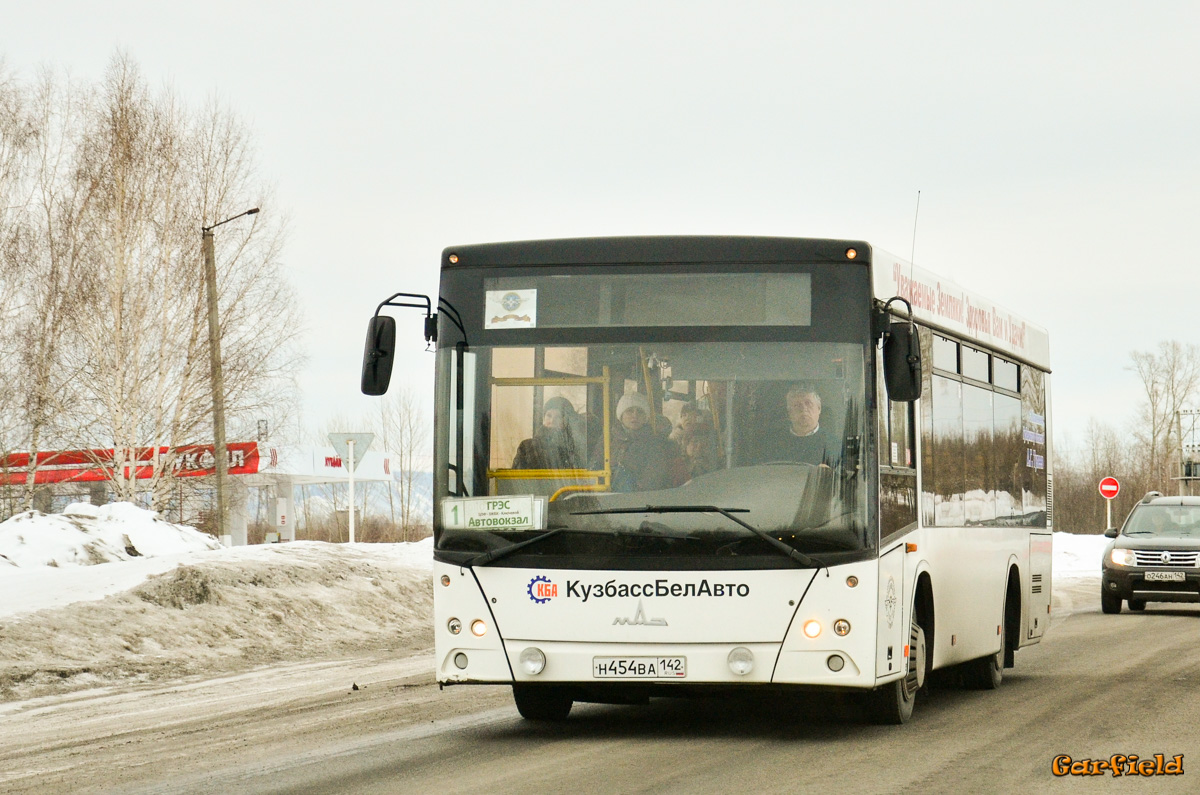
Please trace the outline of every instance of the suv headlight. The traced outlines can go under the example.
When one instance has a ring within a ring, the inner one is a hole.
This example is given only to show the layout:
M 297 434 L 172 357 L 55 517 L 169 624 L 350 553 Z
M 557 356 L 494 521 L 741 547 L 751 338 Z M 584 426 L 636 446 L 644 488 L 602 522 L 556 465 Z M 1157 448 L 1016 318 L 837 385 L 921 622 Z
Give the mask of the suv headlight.
M 1131 566 L 1136 565 L 1136 560 L 1134 551 L 1130 549 L 1114 548 L 1110 554 L 1110 559 L 1112 563 L 1118 566 Z

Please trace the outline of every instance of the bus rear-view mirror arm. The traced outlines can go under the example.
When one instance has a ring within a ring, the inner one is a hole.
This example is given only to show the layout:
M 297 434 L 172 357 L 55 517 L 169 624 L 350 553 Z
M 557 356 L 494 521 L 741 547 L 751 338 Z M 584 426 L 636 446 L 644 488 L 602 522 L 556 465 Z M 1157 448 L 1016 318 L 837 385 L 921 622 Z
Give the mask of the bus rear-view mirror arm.
M 396 293 L 379 304 L 374 315 L 369 322 L 365 344 L 360 388 L 364 394 L 374 396 L 385 395 L 389 385 L 394 358 L 396 326 L 394 317 L 380 314 L 384 307 L 416 308 L 425 310 L 424 337 L 427 343 L 437 342 L 439 313 L 433 312 L 433 303 L 428 296 L 420 294 Z M 439 298 L 438 307 L 459 330 L 465 340 L 465 329 L 458 311 L 444 299 Z M 396 299 L 418 299 L 415 303 Z
M 898 402 L 910 402 L 919 398 L 921 393 L 921 360 L 920 345 L 910 303 L 902 297 L 896 295 L 884 304 L 881 313 L 888 322 L 883 334 L 883 356 L 885 384 L 889 399 Z M 891 320 L 889 313 L 891 304 L 898 301 L 903 303 L 908 311 L 908 320 Z

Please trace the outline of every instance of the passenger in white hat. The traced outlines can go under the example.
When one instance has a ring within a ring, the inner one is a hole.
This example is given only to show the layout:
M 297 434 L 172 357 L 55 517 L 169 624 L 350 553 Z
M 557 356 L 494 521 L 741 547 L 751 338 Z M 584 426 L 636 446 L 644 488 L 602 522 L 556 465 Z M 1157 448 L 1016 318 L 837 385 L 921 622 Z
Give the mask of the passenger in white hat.
M 651 411 L 648 399 L 640 393 L 634 392 L 627 392 L 619 400 L 617 406 L 617 417 L 619 421 L 627 430 L 635 431 L 643 427 L 648 423 Z
M 686 463 L 677 444 L 665 437 L 655 434 L 650 426 L 651 404 L 645 395 L 631 391 L 625 393 L 618 402 L 616 410 L 617 421 L 610 436 L 611 448 L 612 490 L 622 492 L 643 491 L 670 488 L 681 484 L 686 478 Z M 593 469 L 603 468 L 603 442 L 593 453 Z

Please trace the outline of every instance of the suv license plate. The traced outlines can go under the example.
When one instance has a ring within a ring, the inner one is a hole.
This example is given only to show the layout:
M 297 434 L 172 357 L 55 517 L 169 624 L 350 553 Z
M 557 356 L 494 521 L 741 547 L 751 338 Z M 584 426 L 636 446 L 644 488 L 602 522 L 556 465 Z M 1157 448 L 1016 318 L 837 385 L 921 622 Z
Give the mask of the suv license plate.
M 686 657 L 593 657 L 593 678 L 599 678 L 675 679 L 686 677 Z
M 1185 573 L 1181 571 L 1149 571 L 1144 574 L 1145 581 L 1171 582 L 1181 582 L 1185 581 Z

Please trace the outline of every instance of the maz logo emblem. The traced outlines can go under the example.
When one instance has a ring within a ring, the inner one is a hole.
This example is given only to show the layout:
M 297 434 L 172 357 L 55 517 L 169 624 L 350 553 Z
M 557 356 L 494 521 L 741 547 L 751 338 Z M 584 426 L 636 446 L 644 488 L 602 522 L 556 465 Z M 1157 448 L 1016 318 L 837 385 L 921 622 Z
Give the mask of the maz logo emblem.
M 884 605 L 887 619 L 887 623 L 889 628 L 893 626 L 898 600 L 896 590 L 895 582 L 893 577 L 889 577 L 884 601 Z
M 642 602 L 639 600 L 638 606 L 632 619 L 623 617 L 614 618 L 613 625 L 634 625 L 657 626 L 667 626 L 668 622 L 662 618 L 647 619 Z

